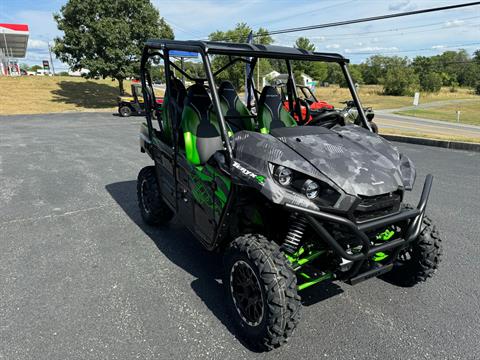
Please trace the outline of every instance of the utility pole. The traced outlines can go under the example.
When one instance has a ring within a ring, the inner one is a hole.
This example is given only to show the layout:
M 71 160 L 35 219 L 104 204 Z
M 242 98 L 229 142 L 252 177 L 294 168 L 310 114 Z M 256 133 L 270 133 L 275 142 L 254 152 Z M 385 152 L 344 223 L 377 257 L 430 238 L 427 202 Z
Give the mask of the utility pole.
M 7 75 L 10 75 L 10 64 L 9 51 L 5 33 L 4 29 L 3 32 L 3 37 L 5 46 L 5 50 L 7 66 Z
M 48 41 L 48 48 L 49 52 L 50 62 L 52 69 L 52 74 L 55 75 L 55 71 L 53 62 L 52 58 L 51 49 L 50 43 Z

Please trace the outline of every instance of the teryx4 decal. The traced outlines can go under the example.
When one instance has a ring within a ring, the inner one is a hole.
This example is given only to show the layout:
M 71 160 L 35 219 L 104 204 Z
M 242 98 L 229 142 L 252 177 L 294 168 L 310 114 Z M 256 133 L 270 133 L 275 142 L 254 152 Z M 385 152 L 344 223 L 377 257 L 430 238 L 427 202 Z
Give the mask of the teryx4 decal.
M 265 177 L 261 175 L 257 175 L 241 166 L 238 162 L 234 161 L 233 163 L 233 167 L 234 167 L 242 172 L 244 175 L 249 177 L 255 180 L 260 184 L 263 184 L 265 181 Z

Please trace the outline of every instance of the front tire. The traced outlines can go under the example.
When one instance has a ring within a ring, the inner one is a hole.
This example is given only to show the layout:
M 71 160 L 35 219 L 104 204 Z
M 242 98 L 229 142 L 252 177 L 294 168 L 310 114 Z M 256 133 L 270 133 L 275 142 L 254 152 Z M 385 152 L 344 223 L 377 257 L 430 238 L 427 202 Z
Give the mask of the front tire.
M 137 181 L 137 198 L 142 218 L 148 225 L 162 225 L 168 223 L 174 215 L 172 211 L 165 203 L 161 197 L 154 166 L 149 166 L 143 168 L 139 173 Z
M 131 116 L 132 112 L 131 108 L 130 107 L 126 105 L 123 105 L 119 107 L 118 112 L 121 117 L 127 117 Z
M 394 284 L 402 286 L 413 286 L 432 277 L 437 270 L 442 257 L 442 240 L 438 232 L 431 219 L 425 216 L 422 224 L 423 228 L 417 240 L 412 243 L 410 247 L 405 250 L 400 254 L 397 262 L 399 266 L 383 276 L 386 280 Z
M 299 321 L 300 298 L 297 292 L 296 276 L 285 256 L 280 250 L 277 244 L 269 241 L 262 235 L 249 235 L 241 236 L 234 240 L 226 251 L 224 259 L 225 269 L 224 283 L 227 296 L 227 305 L 237 332 L 254 350 L 268 351 L 281 346 L 290 337 Z

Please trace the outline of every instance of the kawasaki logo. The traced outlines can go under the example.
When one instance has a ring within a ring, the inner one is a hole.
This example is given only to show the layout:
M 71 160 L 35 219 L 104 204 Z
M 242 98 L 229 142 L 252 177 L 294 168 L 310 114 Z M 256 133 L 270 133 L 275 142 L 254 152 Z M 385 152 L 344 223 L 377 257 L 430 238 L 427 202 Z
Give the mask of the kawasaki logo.
M 237 162 L 235 160 L 233 163 L 233 167 L 234 167 L 241 171 L 244 175 L 256 180 L 258 182 L 262 185 L 265 181 L 265 177 L 260 175 L 256 175 L 252 172 L 246 169 Z

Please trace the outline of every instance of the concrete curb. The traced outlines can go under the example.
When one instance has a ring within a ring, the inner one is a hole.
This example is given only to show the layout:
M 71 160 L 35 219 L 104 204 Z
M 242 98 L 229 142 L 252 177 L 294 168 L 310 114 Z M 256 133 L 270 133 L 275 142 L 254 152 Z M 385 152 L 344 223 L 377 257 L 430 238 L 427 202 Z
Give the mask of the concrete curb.
M 439 147 L 458 150 L 464 150 L 480 152 L 480 143 L 473 143 L 453 141 L 432 139 L 428 138 L 410 137 L 397 135 L 379 134 L 387 140 L 394 141 L 422 145 Z

